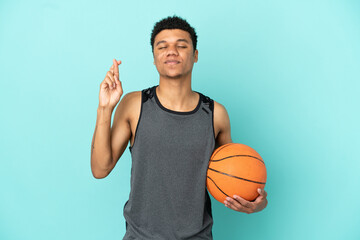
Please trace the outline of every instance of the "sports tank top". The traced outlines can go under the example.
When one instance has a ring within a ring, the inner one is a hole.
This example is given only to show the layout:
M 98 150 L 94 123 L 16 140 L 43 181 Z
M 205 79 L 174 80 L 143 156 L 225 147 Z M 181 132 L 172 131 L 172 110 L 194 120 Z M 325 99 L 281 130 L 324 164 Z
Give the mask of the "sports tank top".
M 212 239 L 212 227 L 213 223 L 210 197 L 206 188 L 206 177 L 209 160 L 215 146 L 215 139 L 213 121 L 213 100 L 197 91 L 200 97 L 196 108 L 187 112 L 180 112 L 171 110 L 163 106 L 156 95 L 156 86 L 142 90 L 142 99 L 140 115 L 136 128 L 133 146 L 129 147 L 131 154 L 132 161 L 129 198 L 124 207 L 123 212 L 126 223 L 126 232 L 122 240 L 137 239 L 141 240 Z

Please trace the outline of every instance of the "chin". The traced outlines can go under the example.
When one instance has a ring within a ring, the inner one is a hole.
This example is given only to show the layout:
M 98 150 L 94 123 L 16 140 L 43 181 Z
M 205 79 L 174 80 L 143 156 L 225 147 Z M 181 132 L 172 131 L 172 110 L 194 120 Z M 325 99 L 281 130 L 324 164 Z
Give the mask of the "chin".
M 173 79 L 178 79 L 182 77 L 182 75 L 180 74 L 176 75 L 168 75 L 165 77 Z
M 166 75 L 165 73 L 166 78 L 169 78 L 176 79 L 180 78 L 184 75 L 180 73 L 175 73 L 171 74 L 167 73 Z

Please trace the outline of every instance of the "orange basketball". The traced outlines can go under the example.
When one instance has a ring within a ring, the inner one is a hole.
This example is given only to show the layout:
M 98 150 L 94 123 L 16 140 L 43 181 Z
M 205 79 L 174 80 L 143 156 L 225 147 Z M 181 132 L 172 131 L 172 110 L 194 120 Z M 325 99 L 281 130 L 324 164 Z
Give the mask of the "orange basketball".
M 217 148 L 213 153 L 210 159 L 207 174 L 207 183 L 206 181 L 207 188 L 211 195 L 219 202 L 224 203 L 227 196 L 233 198 L 233 195 L 237 195 L 249 201 L 255 200 L 259 194 L 257 191 L 258 188 L 264 188 L 267 176 L 264 162 L 259 154 L 252 148 L 246 145 L 238 143 L 228 143 Z

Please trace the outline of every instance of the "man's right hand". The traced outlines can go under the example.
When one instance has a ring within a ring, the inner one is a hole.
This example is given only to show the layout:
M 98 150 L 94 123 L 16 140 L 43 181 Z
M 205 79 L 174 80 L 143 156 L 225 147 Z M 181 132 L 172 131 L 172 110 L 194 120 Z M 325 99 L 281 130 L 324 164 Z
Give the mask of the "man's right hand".
M 122 85 L 119 79 L 119 70 L 117 66 L 121 64 L 121 60 L 117 61 L 116 59 L 113 59 L 113 64 L 110 69 L 107 73 L 105 78 L 100 85 L 99 102 L 99 107 L 106 108 L 113 110 L 116 105 L 119 101 L 123 93 Z

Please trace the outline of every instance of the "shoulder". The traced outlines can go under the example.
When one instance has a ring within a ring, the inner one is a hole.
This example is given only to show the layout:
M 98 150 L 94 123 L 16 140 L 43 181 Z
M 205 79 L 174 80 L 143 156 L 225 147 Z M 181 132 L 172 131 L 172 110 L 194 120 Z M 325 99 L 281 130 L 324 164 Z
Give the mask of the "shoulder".
M 225 144 L 232 142 L 231 133 L 230 119 L 226 109 L 225 106 L 217 102 L 214 102 L 214 127 L 216 142 L 216 148 Z
M 131 91 L 133 92 L 126 93 L 123 98 L 123 101 L 126 101 L 128 103 L 138 100 L 142 97 L 141 96 L 142 91 Z
M 223 118 L 225 114 L 226 115 L 227 115 L 227 111 L 225 107 L 225 106 L 218 102 L 217 103 L 214 99 L 213 103 L 214 101 L 214 116 L 216 115 L 220 117 L 222 116 Z
M 122 98 L 117 108 L 116 112 L 118 113 L 118 112 L 124 115 L 125 118 L 129 120 L 135 113 L 136 115 L 137 110 L 140 109 L 141 105 L 141 95 L 142 91 L 131 91 L 133 92 L 126 93 Z
M 201 94 L 203 103 L 207 105 L 210 109 L 210 110 L 214 112 L 214 118 L 217 117 L 226 117 L 227 113 L 225 106 L 218 102 L 217 102 L 213 99 L 203 94 Z
M 126 103 L 132 105 L 134 104 L 137 105 L 141 104 L 141 101 L 145 102 L 148 98 L 152 98 L 154 94 L 154 87 L 150 87 L 139 91 L 135 91 L 127 93 L 124 97 L 124 101 L 128 102 Z
M 124 95 L 121 101 L 125 107 L 130 108 L 137 104 L 141 103 L 141 92 L 143 91 L 132 91 L 134 92 L 130 92 Z
M 225 126 L 229 124 L 229 116 L 227 111 L 225 107 L 225 106 L 218 102 L 214 101 L 214 124 L 221 129 L 227 127 Z

